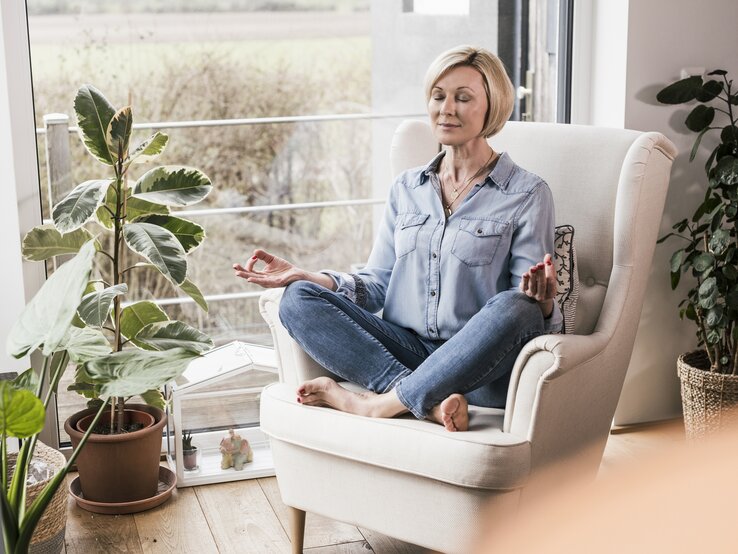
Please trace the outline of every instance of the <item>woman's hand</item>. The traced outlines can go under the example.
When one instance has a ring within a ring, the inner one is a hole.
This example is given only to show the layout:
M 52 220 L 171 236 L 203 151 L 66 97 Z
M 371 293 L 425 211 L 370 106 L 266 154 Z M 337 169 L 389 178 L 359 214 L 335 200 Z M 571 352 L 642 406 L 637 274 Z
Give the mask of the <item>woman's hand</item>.
M 535 299 L 538 303 L 543 313 L 544 317 L 549 317 L 553 310 L 553 302 L 557 292 L 557 282 L 555 270 L 552 259 L 550 254 L 546 254 L 543 261 L 530 268 L 528 272 L 524 273 L 520 282 L 520 290 L 529 297 Z
M 286 260 L 273 255 L 261 249 L 253 251 L 253 255 L 244 266 L 237 263 L 232 265 L 236 276 L 266 288 L 272 288 L 283 287 L 294 281 L 300 280 L 306 278 L 306 272 Z M 254 266 L 261 260 L 266 264 L 262 270 L 256 270 Z

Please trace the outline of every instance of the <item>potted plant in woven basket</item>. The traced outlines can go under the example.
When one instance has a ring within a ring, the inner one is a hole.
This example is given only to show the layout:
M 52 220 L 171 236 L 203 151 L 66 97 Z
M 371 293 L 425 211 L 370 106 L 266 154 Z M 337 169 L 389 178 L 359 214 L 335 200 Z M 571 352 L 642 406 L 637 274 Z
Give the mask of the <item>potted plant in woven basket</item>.
M 105 167 L 103 176 L 79 184 L 52 209 L 53 223 L 33 228 L 22 241 L 25 259 L 39 261 L 73 252 L 92 239 L 95 253 L 92 273 L 72 323 L 77 332 L 93 335 L 108 350 L 104 356 L 78 362 L 73 385 L 69 387 L 89 399 L 89 408 L 72 415 L 63 426 L 77 449 L 83 436 L 89 434 L 85 450 L 78 458 L 79 482 L 71 488 L 81 508 L 106 513 L 129 513 L 153 507 L 157 499 L 164 501 L 159 489 L 162 429 L 166 422 L 161 387 L 182 373 L 192 359 L 212 347 L 211 339 L 194 327 L 172 319 L 154 302 L 136 299 L 142 289 L 163 284 L 190 297 L 205 311 L 208 307 L 199 289 L 189 280 L 187 257 L 206 238 L 202 226 L 171 213 L 170 207 L 190 206 L 207 197 L 213 185 L 201 171 L 190 167 L 162 166 L 141 170 L 139 165 L 159 157 L 168 142 L 168 136 L 158 131 L 134 147 L 132 143 L 133 114 L 130 107 L 115 109 L 97 88 L 86 84 L 78 90 L 74 103 L 80 136 L 88 152 Z M 95 415 L 101 403 L 109 399 L 109 407 L 97 423 Z M 139 394 L 143 402 L 134 404 L 128 401 Z
M 680 305 L 680 317 L 695 321 L 699 350 L 680 355 L 678 362 L 687 437 L 696 437 L 718 429 L 735 416 L 738 404 L 738 238 L 736 226 L 738 219 L 738 97 L 724 69 L 709 72 L 707 81 L 700 76 L 691 76 L 671 84 L 657 94 L 658 101 L 669 105 L 697 101 L 686 119 L 686 126 L 697 135 L 689 160 L 694 160 L 703 137 L 711 131 L 719 132 L 719 140 L 706 161 L 705 168 L 707 180 L 704 197 L 691 218 L 681 220 L 673 226 L 674 231 L 661 238 L 659 242 L 671 237 L 679 238 L 679 247 L 671 256 L 671 286 L 676 288 L 683 273 L 689 273 L 694 281 Z

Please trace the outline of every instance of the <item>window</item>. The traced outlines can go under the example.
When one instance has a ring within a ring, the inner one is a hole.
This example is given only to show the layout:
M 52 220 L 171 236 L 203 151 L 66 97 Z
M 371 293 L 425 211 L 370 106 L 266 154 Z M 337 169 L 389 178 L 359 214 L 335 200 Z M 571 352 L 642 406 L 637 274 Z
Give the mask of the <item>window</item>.
M 145 273 L 136 274 L 126 300 L 155 299 L 172 316 L 201 328 L 220 345 L 235 339 L 269 345 L 271 338 L 258 310 L 259 289 L 233 277 L 231 263 L 247 259 L 260 246 L 309 269 L 348 269 L 368 258 L 375 224 L 392 177 L 387 154 L 392 132 L 401 119 L 425 114 L 422 80 L 427 65 L 442 50 L 461 43 L 477 44 L 501 55 L 520 94 L 513 118 L 556 121 L 559 66 L 559 0 L 440 1 L 328 0 L 132 0 L 123 4 L 109 0 L 27 0 L 44 218 L 49 218 L 50 208 L 79 182 L 100 176 L 104 168 L 90 159 L 74 132 L 73 94 L 82 83 L 94 84 L 118 107 L 133 105 L 136 141 L 160 127 L 171 136 L 162 163 L 192 165 L 203 169 L 214 182 L 214 192 L 188 216 L 206 228 L 208 239 L 189 259 L 194 271 L 191 278 L 209 299 L 210 311 L 206 315 L 162 280 Z M 60 386 L 59 421 L 82 406 L 84 400 Z

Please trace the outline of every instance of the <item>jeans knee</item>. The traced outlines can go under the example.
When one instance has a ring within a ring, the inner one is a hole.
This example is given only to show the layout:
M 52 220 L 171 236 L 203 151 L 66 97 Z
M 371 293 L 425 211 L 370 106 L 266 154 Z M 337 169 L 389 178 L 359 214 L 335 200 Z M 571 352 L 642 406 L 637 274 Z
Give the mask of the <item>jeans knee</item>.
M 508 306 L 511 308 L 518 306 L 522 309 L 531 305 L 535 305 L 535 300 L 531 299 L 524 293 L 515 289 L 509 289 L 500 292 L 487 301 L 486 306 Z
M 483 309 L 488 309 L 492 310 L 496 313 L 502 313 L 507 314 L 513 319 L 529 322 L 542 322 L 542 313 L 535 299 L 530 298 L 524 293 L 518 290 L 509 289 L 501 292 L 489 299 Z

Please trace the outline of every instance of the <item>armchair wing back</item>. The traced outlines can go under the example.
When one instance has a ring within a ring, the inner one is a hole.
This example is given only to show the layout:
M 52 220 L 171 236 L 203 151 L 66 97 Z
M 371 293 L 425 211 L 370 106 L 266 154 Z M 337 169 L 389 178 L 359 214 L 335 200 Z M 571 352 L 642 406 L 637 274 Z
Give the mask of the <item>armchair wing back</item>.
M 262 427 L 271 438 L 277 474 L 284 501 L 299 515 L 307 510 L 370 528 L 442 552 L 463 552 L 473 532 L 473 522 L 439 526 L 438 498 L 443 498 L 450 512 L 472 514 L 486 501 L 508 508 L 524 499 L 530 475 L 549 463 L 577 454 L 584 473 L 597 472 L 630 358 L 676 149 L 662 134 L 559 124 L 509 122 L 500 134 L 489 140 L 495 150 L 508 152 L 516 163 L 544 178 L 554 194 L 557 223 L 574 226 L 580 281 L 575 334 L 540 336 L 526 345 L 515 363 L 505 411 L 474 407 L 471 415 L 484 424 L 466 433 L 446 433 L 435 424 L 406 418 L 378 421 L 319 408 L 297 406 L 292 393 L 295 384 L 325 372 L 294 343 L 280 323 L 278 313 L 279 291 L 267 291 L 261 298 L 261 311 L 272 327 L 283 383 L 267 387 L 262 398 Z M 439 149 L 426 122 L 405 120 L 395 132 L 390 156 L 394 173 L 426 163 Z M 329 496 L 307 484 L 312 479 L 330 479 L 331 474 L 344 476 L 342 485 Z M 407 459 L 428 452 L 449 458 L 429 465 Z M 380 455 L 351 443 L 372 440 Z M 305 427 L 305 410 L 310 410 L 309 418 L 319 431 Z M 487 447 L 483 459 L 467 448 Z M 451 477 L 443 465 L 457 464 Z M 320 468 L 330 462 L 333 474 Z

